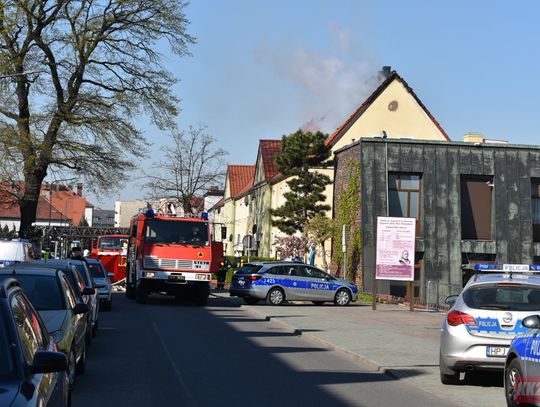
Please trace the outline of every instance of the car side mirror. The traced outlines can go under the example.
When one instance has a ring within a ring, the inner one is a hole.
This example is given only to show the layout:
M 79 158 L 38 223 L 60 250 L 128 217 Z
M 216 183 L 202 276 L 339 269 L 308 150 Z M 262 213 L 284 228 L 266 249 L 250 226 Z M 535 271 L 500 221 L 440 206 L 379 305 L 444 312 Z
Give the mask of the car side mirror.
M 95 293 L 95 289 L 90 287 L 83 288 L 82 295 L 94 295 Z
M 458 296 L 459 295 L 451 295 L 447 297 L 446 297 L 444 301 L 444 303 L 451 306 L 455 304 L 457 300 Z
M 107 275 L 108 278 L 114 278 L 115 274 L 111 272 L 108 272 Z
M 64 353 L 59 352 L 41 351 L 37 351 L 34 356 L 33 363 L 31 367 L 31 372 L 35 374 L 42 373 L 48 373 L 55 372 L 66 371 L 68 366 L 68 362 L 66 357 Z
M 74 314 L 78 315 L 79 314 L 83 314 L 88 313 L 89 309 L 88 305 L 85 303 L 77 303 L 72 310 Z
M 522 320 L 522 325 L 527 328 L 532 329 L 539 329 L 540 327 L 540 315 L 530 315 Z

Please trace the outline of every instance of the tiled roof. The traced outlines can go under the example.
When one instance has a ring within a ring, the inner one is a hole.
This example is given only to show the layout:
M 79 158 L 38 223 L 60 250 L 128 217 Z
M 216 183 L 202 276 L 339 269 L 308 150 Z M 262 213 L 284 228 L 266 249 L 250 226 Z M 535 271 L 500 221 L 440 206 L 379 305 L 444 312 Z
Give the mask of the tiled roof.
M 281 150 L 282 140 L 260 140 L 259 149 L 263 163 L 265 180 L 268 181 L 274 177 L 279 174 L 275 160 L 277 155 Z
M 381 84 L 365 101 L 334 133 L 329 136 L 325 143 L 326 147 L 330 147 L 336 143 L 343 135 L 360 117 L 379 96 L 394 80 L 399 80 L 405 87 L 409 93 L 410 93 L 436 126 L 446 140 L 450 141 L 450 138 L 434 117 L 416 95 L 412 89 L 402 77 L 398 75 L 396 71 L 393 71 Z
M 5 190 L 0 188 L 0 218 L 18 220 L 20 219 L 20 208 L 15 197 Z M 51 206 L 48 199 L 41 195 L 40 194 L 36 213 L 36 220 L 45 221 L 49 219 L 54 220 L 60 220 L 65 219 L 65 216 L 53 206 Z
M 227 172 L 227 177 L 229 181 L 230 193 L 230 197 L 235 197 L 241 191 L 242 191 L 254 176 L 255 172 L 255 165 L 228 165 Z
M 253 176 L 244 187 L 241 191 L 240 190 L 236 196 L 235 194 L 235 198 L 239 198 L 245 195 L 252 189 L 254 182 L 254 176 Z
M 74 192 L 69 190 L 52 191 L 52 205 L 55 207 L 71 220 L 73 225 L 78 226 L 85 214 L 85 209 L 92 206 L 85 198 L 78 195 Z

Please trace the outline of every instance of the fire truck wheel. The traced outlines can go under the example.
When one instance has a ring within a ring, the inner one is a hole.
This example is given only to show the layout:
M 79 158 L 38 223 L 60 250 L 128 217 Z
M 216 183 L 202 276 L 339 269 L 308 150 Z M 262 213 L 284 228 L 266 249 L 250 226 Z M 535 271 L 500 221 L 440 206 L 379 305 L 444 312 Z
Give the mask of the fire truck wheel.
M 209 296 L 209 286 L 207 285 L 200 285 L 197 294 L 197 298 L 196 300 L 198 305 L 204 306 L 207 305 L 207 301 Z
M 135 290 L 132 284 L 126 284 L 126 289 L 125 294 L 128 299 L 135 299 Z
M 137 303 L 143 304 L 146 303 L 147 296 L 147 292 L 146 288 L 139 285 L 140 286 L 136 288 L 136 292 L 135 295 Z

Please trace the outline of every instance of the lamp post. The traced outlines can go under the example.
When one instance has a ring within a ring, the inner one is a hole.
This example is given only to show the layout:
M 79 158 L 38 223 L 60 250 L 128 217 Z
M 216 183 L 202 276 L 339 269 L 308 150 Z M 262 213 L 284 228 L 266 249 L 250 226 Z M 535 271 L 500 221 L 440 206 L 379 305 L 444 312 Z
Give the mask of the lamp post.
M 50 185 L 49 194 L 49 218 L 48 222 L 49 234 L 50 232 L 51 223 L 52 211 L 52 199 L 53 185 L 62 182 L 66 182 L 74 180 L 78 178 L 71 177 L 73 178 L 54 180 L 48 185 Z

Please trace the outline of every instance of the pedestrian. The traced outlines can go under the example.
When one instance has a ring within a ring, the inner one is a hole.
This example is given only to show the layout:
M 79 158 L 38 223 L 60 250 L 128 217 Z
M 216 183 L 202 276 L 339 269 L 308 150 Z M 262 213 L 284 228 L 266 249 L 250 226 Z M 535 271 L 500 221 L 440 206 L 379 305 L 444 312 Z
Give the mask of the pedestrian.
M 69 258 L 71 259 L 78 260 L 83 260 L 84 258 L 80 247 L 78 246 L 73 246 L 69 254 Z
M 226 277 L 229 268 L 231 268 L 231 264 L 227 258 L 223 258 L 225 259 L 221 262 L 217 277 L 218 277 L 217 284 L 217 289 L 222 291 L 225 287 Z

